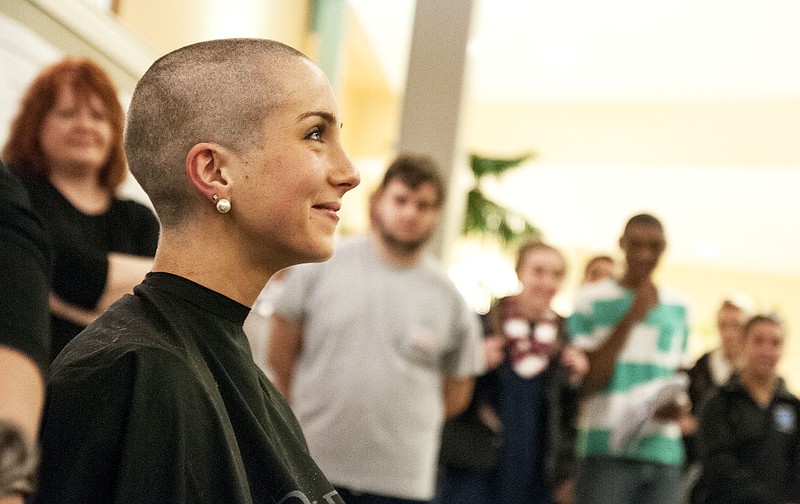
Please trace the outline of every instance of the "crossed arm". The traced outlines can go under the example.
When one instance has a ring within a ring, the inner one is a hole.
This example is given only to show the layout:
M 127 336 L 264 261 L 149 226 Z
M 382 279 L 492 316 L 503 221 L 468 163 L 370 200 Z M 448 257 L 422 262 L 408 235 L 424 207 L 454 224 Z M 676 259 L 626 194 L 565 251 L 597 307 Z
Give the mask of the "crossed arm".
M 117 300 L 123 295 L 132 291 L 133 287 L 137 285 L 151 269 L 153 264 L 152 258 L 112 252 L 108 254 L 108 272 L 104 289 L 95 307 L 89 310 L 70 304 L 53 293 L 50 294 L 49 305 L 51 313 L 76 324 L 85 326 L 90 324 L 104 312 Z

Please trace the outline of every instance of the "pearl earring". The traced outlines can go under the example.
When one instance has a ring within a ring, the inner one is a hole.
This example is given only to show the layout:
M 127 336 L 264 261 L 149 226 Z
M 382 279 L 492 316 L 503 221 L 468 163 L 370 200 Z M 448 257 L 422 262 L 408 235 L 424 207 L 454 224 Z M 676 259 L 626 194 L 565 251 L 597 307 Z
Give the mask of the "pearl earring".
M 219 213 L 226 213 L 230 211 L 231 207 L 231 202 L 227 199 L 223 198 L 219 199 L 218 195 L 214 194 L 213 198 L 216 203 L 216 208 Z

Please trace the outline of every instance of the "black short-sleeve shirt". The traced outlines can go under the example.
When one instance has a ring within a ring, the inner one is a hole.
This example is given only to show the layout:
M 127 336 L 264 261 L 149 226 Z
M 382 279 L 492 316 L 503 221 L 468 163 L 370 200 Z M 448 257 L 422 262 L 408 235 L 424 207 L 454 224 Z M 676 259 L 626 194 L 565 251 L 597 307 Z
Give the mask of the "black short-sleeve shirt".
M 157 246 L 159 231 L 158 221 L 151 209 L 137 202 L 115 198 L 106 212 L 95 215 L 85 214 L 71 204 L 45 177 L 27 175 L 21 178 L 27 189 L 34 209 L 41 217 L 53 247 L 53 292 L 66 302 L 84 309 L 91 310 L 95 308 L 105 288 L 108 271 L 108 254 L 114 252 L 153 258 Z M 66 343 L 82 330 L 83 326 L 53 315 L 51 319 L 52 359 L 56 356 Z

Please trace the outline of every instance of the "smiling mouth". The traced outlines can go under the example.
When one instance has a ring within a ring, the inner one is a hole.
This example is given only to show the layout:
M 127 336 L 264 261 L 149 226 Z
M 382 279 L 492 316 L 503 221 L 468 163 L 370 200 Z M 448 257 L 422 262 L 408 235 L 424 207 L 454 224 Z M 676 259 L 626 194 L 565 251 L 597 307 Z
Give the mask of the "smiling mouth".
M 85 141 L 72 141 L 66 144 L 69 148 L 89 149 L 99 149 L 103 147 L 95 140 L 87 140 Z
M 340 208 L 340 205 L 335 203 L 329 203 L 325 204 L 314 205 L 312 208 L 319 211 L 337 223 L 339 219 L 338 212 Z

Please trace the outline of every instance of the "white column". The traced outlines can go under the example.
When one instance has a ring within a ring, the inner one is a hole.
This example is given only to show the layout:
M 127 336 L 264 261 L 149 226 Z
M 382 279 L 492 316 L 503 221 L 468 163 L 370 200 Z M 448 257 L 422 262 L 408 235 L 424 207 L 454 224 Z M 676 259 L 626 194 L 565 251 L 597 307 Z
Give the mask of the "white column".
M 464 201 L 463 195 L 454 192 L 460 188 L 451 183 L 453 171 L 466 164 L 466 155 L 459 144 L 467 55 L 473 0 L 417 0 L 399 135 L 399 151 L 424 153 L 433 156 L 441 166 L 449 194 L 442 224 L 432 244 L 432 251 L 441 255 L 446 247 L 445 238 L 457 236 L 463 213 Z

